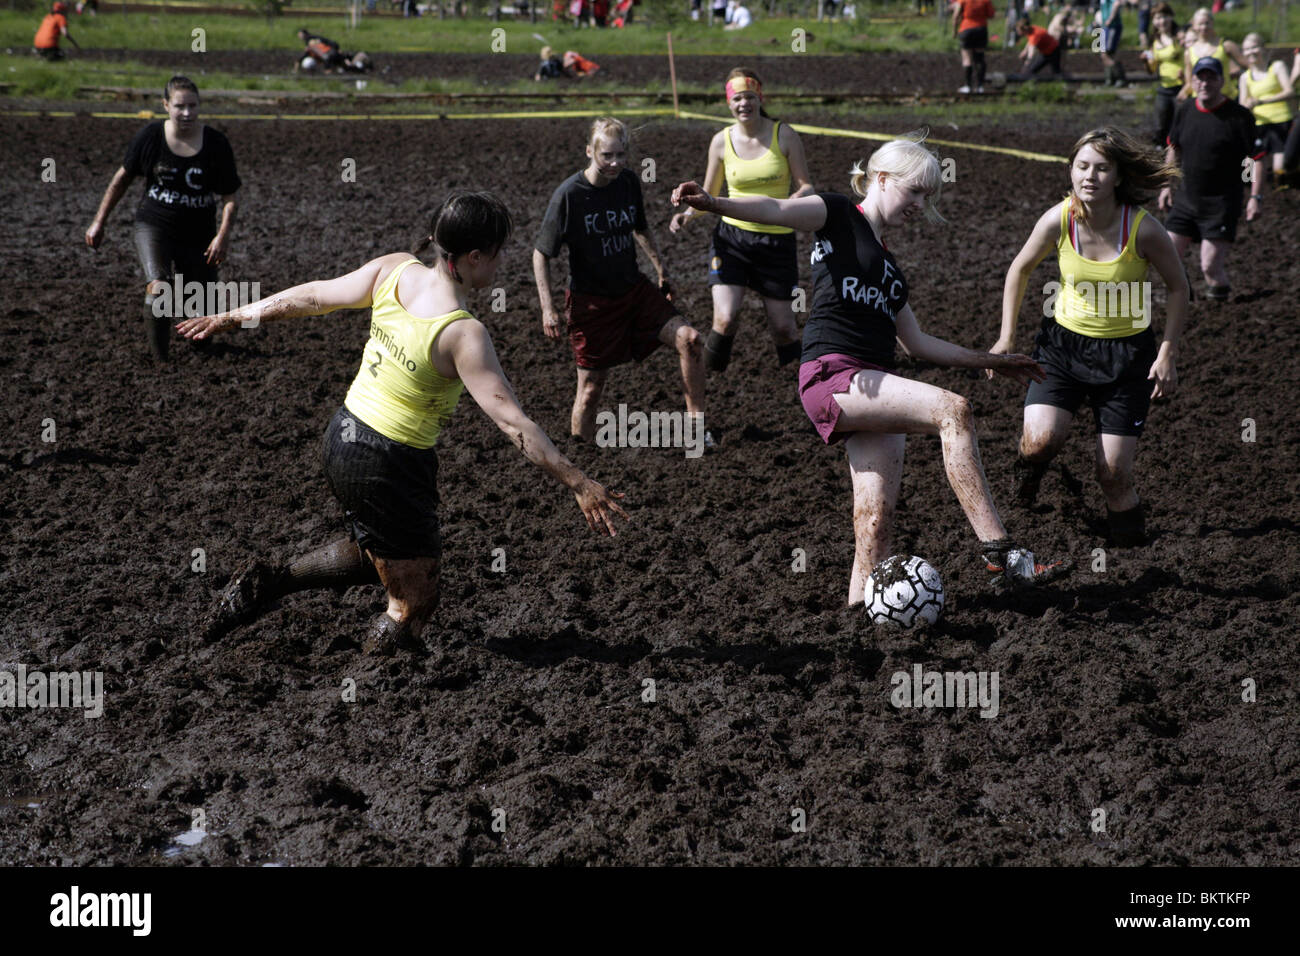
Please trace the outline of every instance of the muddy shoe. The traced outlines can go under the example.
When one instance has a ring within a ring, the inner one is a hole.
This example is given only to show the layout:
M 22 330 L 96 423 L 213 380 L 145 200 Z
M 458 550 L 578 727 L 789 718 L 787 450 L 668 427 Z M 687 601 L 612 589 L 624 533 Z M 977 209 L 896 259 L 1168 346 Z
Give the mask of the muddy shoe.
M 203 624 L 203 640 L 211 642 L 219 639 L 232 630 L 254 620 L 276 594 L 279 575 L 266 563 L 256 559 L 250 559 L 235 572 L 215 607 L 209 613 Z
M 1209 300 L 1219 302 L 1225 302 L 1229 299 L 1231 288 L 1229 285 L 1220 285 L 1208 284 L 1206 294 L 1206 296 Z
M 392 656 L 400 650 L 414 651 L 423 653 L 428 649 L 412 634 L 409 626 L 396 621 L 386 613 L 380 613 L 372 623 L 363 641 L 363 650 L 367 655 Z
M 1041 586 L 1064 577 L 1073 569 L 1073 561 L 1065 559 L 1047 563 L 1039 563 L 1031 551 L 1013 547 L 1008 538 L 984 544 L 983 557 L 987 571 L 991 574 L 990 582 L 996 587 L 1029 588 Z

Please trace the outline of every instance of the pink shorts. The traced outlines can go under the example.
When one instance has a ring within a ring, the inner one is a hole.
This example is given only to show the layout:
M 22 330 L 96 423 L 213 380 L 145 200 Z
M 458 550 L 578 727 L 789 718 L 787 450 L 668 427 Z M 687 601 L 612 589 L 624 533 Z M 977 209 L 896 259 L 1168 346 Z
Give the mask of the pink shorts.
M 806 413 L 825 443 L 833 444 L 844 439 L 846 433 L 836 433 L 836 428 L 842 409 L 833 395 L 850 393 L 852 377 L 862 370 L 892 371 L 842 353 L 831 353 L 801 364 L 799 372 L 799 393 Z

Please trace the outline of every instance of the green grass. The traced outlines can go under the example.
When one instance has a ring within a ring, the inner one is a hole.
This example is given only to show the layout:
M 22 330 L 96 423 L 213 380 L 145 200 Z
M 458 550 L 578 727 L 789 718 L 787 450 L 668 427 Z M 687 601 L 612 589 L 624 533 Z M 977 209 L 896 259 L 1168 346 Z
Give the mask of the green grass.
M 195 30 L 201 30 L 206 51 L 237 49 L 291 52 L 299 47 L 294 31 L 302 25 L 333 38 L 350 50 L 366 49 L 382 62 L 385 51 L 490 53 L 493 49 L 493 29 L 503 29 L 505 53 L 533 56 L 541 44 L 531 34 L 539 31 L 553 46 L 575 48 L 596 58 L 609 54 L 665 55 L 665 26 L 674 28 L 674 50 L 682 55 L 704 54 L 740 57 L 791 55 L 791 31 L 800 26 L 807 30 L 806 49 L 811 55 L 848 54 L 871 51 L 954 51 L 948 27 L 933 17 L 905 17 L 909 5 L 888 7 L 858 3 L 860 10 L 884 11 L 891 19 L 863 17 L 856 22 L 824 23 L 796 18 L 763 18 L 747 31 L 728 32 L 683 18 L 686 0 L 652 4 L 631 28 L 620 30 L 578 29 L 551 21 L 503 20 L 498 25 L 483 17 L 464 19 L 365 17 L 355 30 L 348 27 L 341 0 L 308 0 L 314 7 L 338 6 L 337 14 L 304 16 L 292 13 L 269 24 L 265 17 L 184 13 L 120 13 L 107 0 L 99 17 L 71 17 L 71 32 L 85 48 L 174 51 L 205 88 L 217 89 L 343 90 L 355 87 L 345 81 L 296 78 L 287 70 L 266 76 L 210 72 L 194 66 Z M 12 94 L 53 99 L 72 99 L 80 86 L 158 87 L 170 71 L 131 61 L 118 62 L 78 59 L 75 49 L 64 63 L 46 64 L 26 54 L 40 13 L 4 10 L 0 11 L 0 49 L 10 48 L 12 55 L 0 55 L 0 79 L 13 83 Z M 372 76 L 369 90 L 411 93 L 479 92 L 485 88 L 472 77 L 430 78 L 406 81 L 395 88 Z M 989 107 L 1000 111 L 1019 105 L 1059 103 L 1067 94 L 1055 83 L 1024 87 Z M 1239 39 L 1251 28 L 1252 12 L 1244 9 L 1221 14 L 1216 20 L 1223 35 Z M 504 92 L 539 91 L 526 78 L 492 88 Z M 1274 7 L 1266 4 L 1258 20 L 1267 36 L 1276 19 Z M 1290 8 L 1291 36 L 1300 36 L 1300 3 Z M 1128 45 L 1136 43 L 1135 30 L 1125 32 Z M 653 91 L 668 85 L 640 84 Z M 998 33 L 1002 23 L 997 19 L 990 32 Z
M 687 0 L 671 0 L 623 30 L 578 29 L 546 19 L 533 23 L 508 18 L 496 24 L 484 17 L 462 19 L 363 17 L 356 29 L 349 27 L 342 3 L 336 14 L 307 16 L 292 12 L 269 23 L 265 17 L 191 13 L 121 13 L 107 0 L 99 17 L 71 17 L 71 33 L 85 46 L 119 49 L 169 49 L 189 54 L 196 29 L 204 30 L 207 49 L 292 50 L 297 48 L 296 29 L 303 26 L 331 37 L 348 49 L 364 49 L 370 52 L 406 51 L 492 53 L 494 29 L 504 30 L 505 52 L 534 54 L 540 45 L 531 35 L 539 31 L 553 45 L 575 48 L 595 56 L 614 53 L 663 55 L 665 31 L 673 30 L 675 51 L 683 54 L 738 55 L 791 55 L 793 29 L 807 30 L 806 52 L 820 55 L 874 51 L 955 51 L 948 24 L 933 17 L 905 18 L 904 8 L 883 8 L 890 19 L 867 16 L 868 3 L 857 4 L 863 13 L 856 22 L 822 22 L 803 17 L 762 18 L 746 31 L 727 32 L 680 16 Z M 0 12 L 0 48 L 28 48 L 40 18 L 37 10 Z M 1252 29 L 1253 13 L 1248 9 L 1221 13 L 1215 20 L 1223 35 L 1239 40 Z M 1271 37 L 1277 17 L 1273 3 L 1262 6 L 1257 29 L 1282 46 L 1287 41 Z M 1300 38 L 1300 4 L 1292 4 L 1284 37 Z M 1124 39 L 1131 47 L 1137 40 L 1132 16 Z M 1000 17 L 992 23 L 990 33 L 1001 33 L 1003 22 Z M 325 0 L 313 0 L 312 6 L 327 7 Z

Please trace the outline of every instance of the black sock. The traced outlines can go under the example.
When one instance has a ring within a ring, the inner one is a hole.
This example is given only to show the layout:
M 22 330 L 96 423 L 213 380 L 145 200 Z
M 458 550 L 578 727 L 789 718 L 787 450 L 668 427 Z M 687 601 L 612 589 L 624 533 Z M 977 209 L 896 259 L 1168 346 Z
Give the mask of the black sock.
M 975 67 L 976 87 L 983 87 L 986 73 L 986 65 L 985 56 L 983 51 L 978 51 L 974 53 Z
M 724 335 L 711 330 L 706 338 L 704 349 L 705 366 L 711 371 L 720 372 L 726 369 L 730 361 L 734 335 Z
M 784 366 L 790 362 L 799 358 L 802 350 L 802 343 L 798 341 L 782 344 L 777 344 L 776 349 L 779 365 Z
M 279 594 L 286 594 L 304 590 L 330 587 L 342 590 L 351 586 L 381 583 L 374 567 L 353 539 L 343 538 L 299 558 L 290 564 L 281 575 Z
M 154 358 L 160 361 L 167 361 L 171 334 L 170 319 L 165 316 L 161 317 L 155 316 L 153 308 L 155 300 L 155 295 L 146 295 L 144 303 L 143 312 L 147 340 Z
M 969 89 L 972 85 L 973 66 L 964 66 L 965 84 Z
M 1018 453 L 1013 465 L 1013 471 L 1016 497 L 1023 503 L 1028 503 L 1032 504 L 1036 497 L 1041 481 L 1049 466 L 1049 461 L 1038 462 L 1030 460 Z
M 1123 547 L 1134 547 L 1146 544 L 1145 519 L 1140 501 L 1135 507 L 1121 512 L 1112 511 L 1107 507 L 1109 538 L 1112 544 Z

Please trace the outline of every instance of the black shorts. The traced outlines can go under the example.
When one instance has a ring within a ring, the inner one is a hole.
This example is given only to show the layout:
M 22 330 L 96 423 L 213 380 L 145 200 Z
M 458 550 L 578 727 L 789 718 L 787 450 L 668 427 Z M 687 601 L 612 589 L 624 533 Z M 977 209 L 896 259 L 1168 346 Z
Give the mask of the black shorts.
M 196 241 L 183 239 L 165 228 L 149 223 L 136 221 L 134 225 L 134 236 L 138 257 L 147 282 L 163 279 L 170 280 L 177 274 L 183 275 L 185 282 L 194 281 L 202 283 L 218 281 L 218 270 L 206 261 L 206 250 L 212 237 Z
M 958 37 L 961 49 L 968 50 L 985 50 L 988 46 L 988 32 L 987 27 L 975 27 L 960 31 Z
M 1238 222 L 1243 211 L 1240 190 L 1234 196 L 1189 197 L 1184 188 L 1176 194 L 1173 205 L 1164 225 L 1167 232 L 1187 237 L 1195 241 L 1209 239 L 1227 242 L 1235 241 Z
M 1293 121 L 1265 124 L 1257 126 L 1257 150 L 1261 149 L 1266 152 L 1272 154 L 1284 152 L 1286 143 Z
M 710 251 L 709 285 L 739 286 L 754 290 L 764 297 L 786 301 L 793 300 L 798 283 L 797 246 L 794 233 L 763 233 L 753 232 L 719 221 L 713 233 Z
M 1157 353 L 1154 335 L 1150 329 L 1122 338 L 1094 338 L 1069 331 L 1048 317 L 1037 337 L 1033 357 L 1048 373 L 1043 383 L 1031 382 L 1025 400 L 1025 406 L 1040 404 L 1064 409 L 1074 415 L 1086 398 L 1093 411 L 1097 430 L 1100 434 L 1141 436 L 1148 412 L 1153 384 L 1147 378 Z
M 441 538 L 437 512 L 439 500 L 436 484 L 438 462 L 435 449 L 418 449 L 393 440 L 370 428 L 344 406 L 334 415 L 326 431 L 322 447 L 324 472 L 330 489 L 342 505 L 353 535 L 360 547 L 383 559 L 408 559 L 441 556 Z

